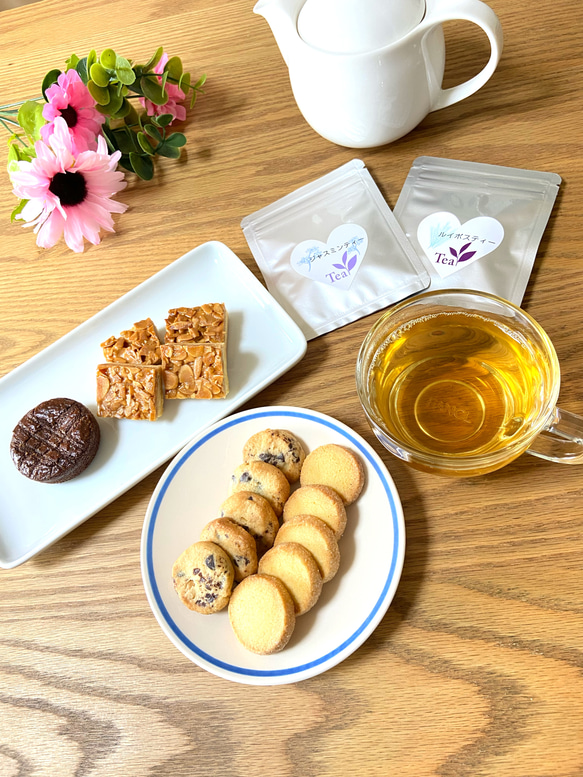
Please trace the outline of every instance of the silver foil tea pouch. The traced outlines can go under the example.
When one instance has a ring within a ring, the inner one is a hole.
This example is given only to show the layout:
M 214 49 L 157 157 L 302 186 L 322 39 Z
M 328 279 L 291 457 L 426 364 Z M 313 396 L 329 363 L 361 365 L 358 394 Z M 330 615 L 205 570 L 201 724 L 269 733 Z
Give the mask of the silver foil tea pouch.
M 296 322 L 308 340 L 374 312 L 426 288 L 429 283 L 429 274 L 405 237 L 393 214 L 363 162 L 355 159 L 244 218 L 241 227 L 271 294 Z
M 528 282 L 540 241 L 549 218 L 561 181 L 558 174 L 503 167 L 494 165 L 429 157 L 419 157 L 414 161 L 394 209 L 394 214 L 417 253 L 424 262 L 431 276 L 431 289 L 457 288 L 489 292 L 520 305 Z

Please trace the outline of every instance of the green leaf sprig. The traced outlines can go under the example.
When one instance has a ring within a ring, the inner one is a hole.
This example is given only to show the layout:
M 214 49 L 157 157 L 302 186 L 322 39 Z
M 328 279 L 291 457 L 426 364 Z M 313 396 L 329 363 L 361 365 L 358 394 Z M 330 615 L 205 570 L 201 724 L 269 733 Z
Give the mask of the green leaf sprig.
M 102 131 L 111 152 L 121 151 L 120 165 L 145 180 L 151 180 L 154 174 L 153 157 L 160 156 L 177 159 L 186 141 L 186 136 L 180 132 L 170 132 L 167 128 L 175 117 L 169 113 L 149 117 L 144 113 L 138 113 L 131 100 L 142 97 L 159 106 L 165 105 L 169 97 L 166 87 L 168 83 L 176 85 L 189 96 L 191 109 L 206 80 L 205 74 L 192 85 L 190 73 L 184 71 L 181 59 L 176 56 L 170 57 L 161 74 L 154 71 L 164 52 L 161 46 L 145 64 L 136 64 L 106 47 L 99 56 L 94 49 L 85 57 L 80 58 L 73 53 L 66 62 L 64 70 L 75 69 L 97 103 L 96 107 L 106 118 Z M 40 138 L 40 128 L 44 123 L 40 98 L 0 108 L 0 122 L 11 134 L 9 141 L 9 163 L 34 158 L 34 142 Z M 42 81 L 42 95 L 46 101 L 46 90 L 56 82 L 62 70 L 51 69 Z M 14 130 L 21 127 L 25 137 Z

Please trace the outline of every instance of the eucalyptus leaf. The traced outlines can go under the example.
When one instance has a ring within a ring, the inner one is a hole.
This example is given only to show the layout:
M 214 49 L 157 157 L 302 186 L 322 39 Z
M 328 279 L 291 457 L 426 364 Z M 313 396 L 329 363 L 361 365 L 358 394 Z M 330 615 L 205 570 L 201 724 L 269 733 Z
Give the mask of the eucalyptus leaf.
M 136 110 L 130 101 L 126 100 L 129 105 L 129 112 L 124 118 L 126 125 L 135 125 L 138 121 L 138 114 Z
M 40 129 L 46 122 L 42 114 L 43 108 L 43 104 L 33 101 L 27 101 L 19 108 L 18 115 L 18 122 L 29 138 L 34 142 L 41 138 Z
M 183 67 L 181 59 L 177 56 L 172 56 L 168 61 L 165 66 L 164 71 L 168 73 L 169 77 L 177 81 L 179 80 L 183 72 Z
M 156 151 L 159 155 L 170 158 L 176 159 L 180 157 L 180 148 L 164 143 L 157 147 Z
M 87 57 L 87 72 L 89 73 L 93 64 L 97 62 L 97 56 L 96 52 L 93 48 Z
M 117 56 L 114 50 L 110 48 L 107 48 L 102 51 L 100 56 L 99 61 L 104 68 L 115 70 L 116 66 Z
M 127 117 L 130 113 L 132 109 L 131 103 L 126 99 L 122 97 L 122 102 L 121 106 L 115 113 L 115 118 L 123 118 Z
M 140 146 L 144 152 L 151 156 L 155 155 L 155 151 L 154 149 L 143 132 L 137 132 L 137 139 Z
M 157 127 L 153 124 L 145 124 L 144 127 L 144 132 L 149 136 L 159 142 L 163 142 L 163 137 L 161 133 Z
M 87 67 L 87 57 L 83 57 L 85 58 L 80 59 L 76 66 L 76 70 L 84 84 L 87 85 L 89 78 Z
M 58 78 L 61 74 L 61 71 L 58 69 L 53 69 L 46 74 L 43 80 L 42 85 L 42 94 L 48 102 L 46 95 L 46 90 L 55 83 L 56 83 Z
M 123 128 L 112 131 L 115 146 L 124 154 L 127 155 L 132 152 L 139 151 L 139 148 L 136 142 L 136 135 L 127 128 Z
M 106 70 L 99 62 L 95 62 L 91 67 L 89 71 L 91 79 L 98 87 L 106 87 L 109 85 L 110 77 L 109 73 Z
M 74 53 L 66 60 L 65 66 L 65 70 L 68 71 L 72 69 L 76 69 L 79 62 L 80 62 L 80 58 Z
M 129 160 L 133 170 L 138 176 L 144 180 L 150 180 L 153 178 L 154 170 L 153 162 L 149 156 L 142 156 L 133 152 L 129 154 Z
M 10 168 L 10 162 L 15 161 L 19 161 L 19 157 L 17 148 L 15 144 L 11 143 L 9 147 L 8 154 L 8 163 Z
M 151 117 L 151 121 L 158 126 L 162 127 L 166 127 L 173 121 L 174 117 L 172 114 L 159 114 L 161 115 Z
M 119 160 L 118 164 L 127 171 L 134 172 L 134 170 L 129 159 L 129 155 L 123 153 Z
M 183 72 L 178 81 L 178 86 L 183 92 L 187 93 L 190 88 L 191 84 L 191 77 L 189 72 Z
M 161 58 L 164 52 L 163 47 L 159 47 L 149 61 L 143 66 L 143 69 L 146 73 L 150 68 L 154 68 Z
M 183 133 L 175 132 L 168 136 L 165 140 L 165 145 L 177 148 L 179 148 L 185 145 L 187 141 L 186 137 Z
M 109 101 L 107 104 L 109 112 L 112 115 L 117 114 L 121 108 L 123 104 L 123 98 L 121 94 L 117 94 L 117 90 L 115 86 L 109 88 Z
M 98 104 L 98 106 L 107 106 L 110 99 L 110 95 L 108 89 L 97 85 L 91 80 L 87 83 L 87 87 L 91 95 L 95 100 Z
M 112 153 L 116 151 L 117 147 L 113 139 L 114 135 L 112 131 L 105 124 L 102 128 L 102 133 L 106 141 L 109 151 Z
M 133 70 L 129 61 L 123 57 L 118 56 L 115 65 L 115 72 L 117 77 L 122 84 L 128 85 L 133 84 L 136 79 L 136 75 Z
M 141 78 L 140 83 L 144 96 L 156 105 L 164 105 L 168 100 L 168 95 L 162 88 L 157 79 L 145 76 Z

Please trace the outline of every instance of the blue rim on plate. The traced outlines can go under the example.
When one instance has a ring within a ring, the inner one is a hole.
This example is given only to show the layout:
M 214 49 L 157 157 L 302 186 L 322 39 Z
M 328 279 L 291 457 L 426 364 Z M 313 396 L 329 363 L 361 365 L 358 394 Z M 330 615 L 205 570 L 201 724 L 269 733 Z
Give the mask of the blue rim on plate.
M 340 662 L 342 653 L 346 657 L 356 650 L 374 629 L 386 611 L 392 599 L 389 595 L 391 588 L 395 589 L 400 577 L 404 555 L 404 527 L 402 509 L 394 484 L 381 459 L 365 441 L 343 424 L 323 414 L 298 408 L 273 408 L 246 411 L 232 416 L 214 425 L 177 455 L 164 474 L 154 495 L 144 529 L 144 556 L 151 593 L 157 607 L 159 617 L 184 647 L 211 666 L 242 677 L 269 678 L 293 678 L 302 673 L 329 664 L 326 669 Z M 251 420 L 264 420 L 274 416 L 297 418 L 319 423 L 345 438 L 361 455 L 376 474 L 382 484 L 389 505 L 394 539 L 392 553 L 383 587 L 373 607 L 365 615 L 359 626 L 334 649 L 308 662 L 289 667 L 263 670 L 244 667 L 226 662 L 203 650 L 181 630 L 172 617 L 164 603 L 156 577 L 154 562 L 154 533 L 161 506 L 167 491 L 174 478 L 190 457 L 215 436 L 236 425 Z M 312 676 L 318 672 L 312 672 L 307 676 Z

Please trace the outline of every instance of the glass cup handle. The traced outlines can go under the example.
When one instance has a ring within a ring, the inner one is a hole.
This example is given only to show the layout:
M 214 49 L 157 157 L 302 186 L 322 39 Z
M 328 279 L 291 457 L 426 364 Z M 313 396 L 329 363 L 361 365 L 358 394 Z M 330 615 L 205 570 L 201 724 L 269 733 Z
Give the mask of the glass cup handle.
M 569 464 L 583 463 L 583 417 L 563 410 L 557 407 L 549 423 L 533 442 L 527 452 L 531 454 L 550 461 Z

